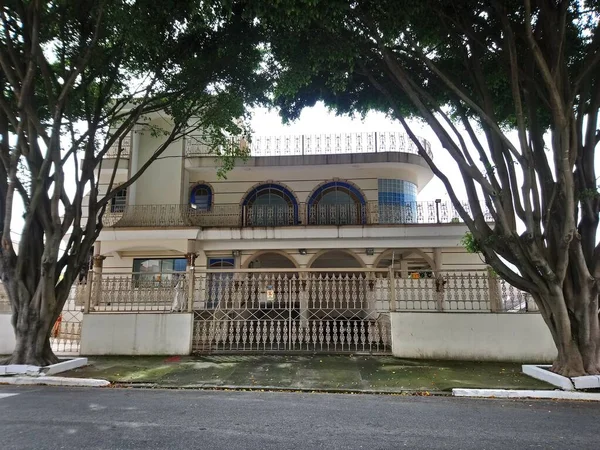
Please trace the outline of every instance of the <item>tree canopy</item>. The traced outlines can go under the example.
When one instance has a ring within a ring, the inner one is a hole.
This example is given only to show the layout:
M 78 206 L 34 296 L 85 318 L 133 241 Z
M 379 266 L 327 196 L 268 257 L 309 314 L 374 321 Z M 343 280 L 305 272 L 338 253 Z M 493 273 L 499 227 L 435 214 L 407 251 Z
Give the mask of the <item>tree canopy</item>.
M 597 241 L 600 201 L 594 163 L 600 132 L 597 125 L 600 102 L 600 1 L 569 0 L 479 0 L 465 1 L 427 0 L 416 2 L 405 0 L 295 0 L 274 3 L 250 0 L 269 41 L 271 71 L 275 80 L 274 99 L 286 119 L 295 119 L 303 108 L 321 100 L 340 113 L 382 111 L 398 120 L 442 182 L 488 264 L 510 283 L 534 296 L 559 352 L 552 370 L 569 375 L 600 374 L 600 334 L 598 303 L 600 271 L 600 246 Z M 425 121 L 435 133 L 442 148 L 454 159 L 464 183 L 472 213 L 466 213 L 446 172 L 432 160 L 414 134 L 407 119 L 414 117 Z M 495 222 L 486 223 L 485 210 L 490 212 Z M 515 130 L 517 143 L 508 137 Z
M 228 135 L 244 133 L 248 107 L 263 100 L 266 78 L 260 67 L 262 55 L 257 43 L 259 34 L 255 23 L 244 16 L 240 2 L 224 1 L 167 0 L 158 2 L 151 0 L 3 0 L 0 5 L 0 235 L 2 242 L 0 273 L 10 300 L 17 343 L 11 360 L 16 363 L 43 364 L 55 361 L 49 342 L 51 328 L 61 311 L 73 281 L 88 258 L 91 247 L 101 231 L 104 211 L 118 191 L 133 183 L 176 140 L 197 131 L 209 135 L 215 146 L 225 142 Z M 117 188 L 113 182 L 122 150 L 120 141 L 134 129 L 161 135 L 154 153 L 126 182 Z M 113 143 L 119 149 L 107 192 L 99 192 L 99 171 Z M 17 252 L 11 238 L 15 223 L 14 212 L 17 198 L 24 204 L 23 227 Z M 165 117 L 168 127 L 156 127 L 151 119 L 157 115 Z M 220 155 L 229 161 L 236 156 L 235 148 L 227 147 Z M 59 249 L 63 239 L 67 248 Z

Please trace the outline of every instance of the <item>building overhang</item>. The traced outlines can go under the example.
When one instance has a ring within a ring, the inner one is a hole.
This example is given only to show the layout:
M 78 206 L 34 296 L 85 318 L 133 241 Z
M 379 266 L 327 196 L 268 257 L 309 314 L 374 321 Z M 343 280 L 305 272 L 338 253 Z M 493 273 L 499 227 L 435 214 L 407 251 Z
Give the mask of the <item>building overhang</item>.
M 197 240 L 200 247 L 207 251 L 212 250 L 227 251 L 232 250 L 298 248 L 316 248 L 325 249 L 366 246 L 380 248 L 460 247 L 462 238 L 468 230 L 464 224 L 438 224 L 440 225 L 368 226 L 310 226 L 267 228 L 246 228 L 242 229 L 224 228 L 194 229 L 106 229 L 102 231 L 98 240 L 103 242 L 114 241 L 106 246 L 103 244 L 102 249 L 106 248 L 112 251 L 134 251 L 134 247 L 144 251 L 156 246 L 174 249 L 183 247 L 188 240 Z
M 357 169 L 374 169 L 395 167 L 400 172 L 410 172 L 416 176 L 415 182 L 419 188 L 424 187 L 433 177 L 433 173 L 425 161 L 421 156 L 409 153 L 397 152 L 384 152 L 380 153 L 366 153 L 322 155 L 276 156 L 252 157 L 245 160 L 236 160 L 234 171 L 272 173 L 274 168 L 285 169 L 286 173 L 291 171 L 298 170 L 305 172 L 311 168 L 336 165 L 336 169 L 352 168 Z M 186 158 L 185 167 L 190 173 L 200 174 L 209 172 L 213 174 L 216 167 L 220 167 L 221 163 L 217 158 L 203 156 Z

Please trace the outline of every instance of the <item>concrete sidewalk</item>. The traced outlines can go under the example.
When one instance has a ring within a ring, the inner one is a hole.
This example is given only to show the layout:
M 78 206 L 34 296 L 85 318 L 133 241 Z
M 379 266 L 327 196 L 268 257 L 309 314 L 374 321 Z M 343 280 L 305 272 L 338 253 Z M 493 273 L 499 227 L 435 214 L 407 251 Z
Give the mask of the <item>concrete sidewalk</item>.
M 61 374 L 66 377 L 106 379 L 116 384 L 182 388 L 253 388 L 328 391 L 382 392 L 394 393 L 414 391 L 425 392 L 449 392 L 454 388 L 545 389 L 553 389 L 547 384 L 521 374 L 521 364 L 450 361 L 429 361 L 400 359 L 388 356 L 349 356 L 309 355 L 296 356 L 254 355 L 213 355 L 193 357 L 89 357 L 89 366 Z

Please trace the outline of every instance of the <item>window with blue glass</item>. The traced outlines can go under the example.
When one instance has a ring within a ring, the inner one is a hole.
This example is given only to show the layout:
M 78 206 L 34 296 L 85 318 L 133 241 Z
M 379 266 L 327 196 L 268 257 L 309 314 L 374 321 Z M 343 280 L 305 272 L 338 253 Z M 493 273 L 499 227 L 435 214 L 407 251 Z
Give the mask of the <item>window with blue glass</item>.
M 378 179 L 379 224 L 400 224 L 415 223 L 417 219 L 417 205 L 416 201 L 417 197 L 417 188 L 416 184 L 406 181 L 397 179 Z
M 283 186 L 273 183 L 266 183 L 255 188 L 247 194 L 243 202 L 245 213 L 245 222 L 246 226 L 259 227 L 267 227 L 297 225 L 298 221 L 298 205 L 294 195 L 291 191 Z
M 316 189 L 310 197 L 307 204 L 309 221 L 310 225 L 353 225 L 364 224 L 366 216 L 365 211 L 366 202 L 360 191 L 355 187 L 348 183 L 338 181 L 334 181 L 325 184 Z
M 211 209 L 212 203 L 212 190 L 208 185 L 204 184 L 199 184 L 193 188 L 190 197 L 190 203 L 191 207 L 200 211 L 207 211 Z
M 138 284 L 147 282 L 163 284 L 172 282 L 174 274 L 185 272 L 187 267 L 187 260 L 184 258 L 151 258 L 147 259 L 134 259 L 133 264 L 134 279 Z

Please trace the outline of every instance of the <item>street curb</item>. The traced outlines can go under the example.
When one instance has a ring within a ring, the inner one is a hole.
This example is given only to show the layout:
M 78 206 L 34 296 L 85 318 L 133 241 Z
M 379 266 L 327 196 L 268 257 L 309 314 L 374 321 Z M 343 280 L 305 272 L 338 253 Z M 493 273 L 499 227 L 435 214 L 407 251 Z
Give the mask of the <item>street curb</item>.
M 105 387 L 111 384 L 109 381 L 101 379 L 81 378 L 74 378 L 50 376 L 45 376 L 29 377 L 18 376 L 14 377 L 4 377 L 0 378 L 0 385 L 43 385 L 52 386 L 75 387 Z
M 186 385 L 166 385 L 154 383 L 134 383 L 118 382 L 114 381 L 111 387 L 118 388 L 153 389 L 178 390 L 194 390 L 217 391 L 238 391 L 243 392 L 247 391 L 262 392 L 293 392 L 312 393 L 335 394 L 341 394 L 386 395 L 423 396 L 451 396 L 451 392 L 443 391 L 401 390 L 363 390 L 359 389 L 315 388 L 268 386 L 218 385 L 208 384 Z
M 600 401 L 600 393 L 594 393 L 552 390 L 516 390 L 494 389 L 473 389 L 453 388 L 452 395 L 456 397 L 487 398 L 498 398 L 521 399 L 527 398 L 532 399 L 545 399 L 568 400 Z

